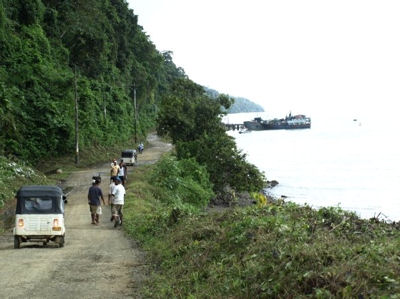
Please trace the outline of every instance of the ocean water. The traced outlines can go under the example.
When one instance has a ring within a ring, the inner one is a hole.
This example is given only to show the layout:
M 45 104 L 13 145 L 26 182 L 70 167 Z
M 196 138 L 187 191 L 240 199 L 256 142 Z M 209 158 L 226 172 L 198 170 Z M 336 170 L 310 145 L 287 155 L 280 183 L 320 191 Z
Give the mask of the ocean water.
M 395 119 L 387 119 L 383 118 L 379 120 L 374 117 L 359 119 L 349 117 L 331 116 L 312 116 L 312 129 L 292 130 L 255 131 L 240 135 L 236 130 L 228 133 L 235 138 L 238 148 L 247 154 L 247 160 L 255 165 L 264 172 L 268 180 L 277 180 L 279 185 L 271 189 L 271 193 L 278 197 L 286 195 L 288 200 L 301 204 L 308 204 L 316 208 L 327 206 L 338 206 L 344 209 L 356 212 L 360 217 L 367 218 L 378 216 L 382 219 L 400 221 L 400 143 L 397 136 L 400 128 Z M 241 113 L 224 116 L 223 123 L 241 123 L 245 120 L 250 120 L 257 116 L 267 119 L 271 118 L 265 113 Z

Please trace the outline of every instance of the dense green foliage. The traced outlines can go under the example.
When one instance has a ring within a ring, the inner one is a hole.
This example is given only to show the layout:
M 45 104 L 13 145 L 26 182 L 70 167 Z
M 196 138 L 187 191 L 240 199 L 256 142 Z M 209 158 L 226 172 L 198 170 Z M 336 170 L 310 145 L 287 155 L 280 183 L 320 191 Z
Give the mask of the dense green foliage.
M 125 206 L 125 228 L 146 250 L 152 266 L 152 275 L 146 287 L 145 297 L 158 298 L 319 298 L 397 298 L 400 293 L 400 265 L 399 261 L 400 231 L 399 223 L 387 224 L 376 219 L 364 220 L 360 219 L 354 214 L 345 212 L 339 208 L 324 208 L 317 211 L 307 206 L 302 207 L 292 203 L 269 203 L 263 207 L 255 207 L 219 210 L 207 213 L 187 213 L 176 219 L 172 206 L 161 202 L 151 195 L 156 191 L 144 168 L 139 168 Z
M 74 100 L 75 94 L 74 83 L 76 74 L 79 108 L 80 143 L 82 147 L 100 144 L 107 145 L 132 138 L 134 131 L 134 114 L 133 96 L 136 88 L 138 113 L 137 132 L 142 136 L 148 128 L 155 126 L 156 104 L 161 98 L 161 93 L 166 92 L 173 78 L 185 76 L 182 70 L 176 67 L 172 61 L 171 52 L 159 53 L 137 22 L 137 18 L 124 0 L 0 0 L 0 154 L 11 155 L 34 161 L 44 156 L 65 154 L 74 151 Z
M 161 103 L 158 118 L 158 134 L 169 136 L 175 145 L 178 159 L 195 158 L 201 165 L 205 165 L 210 175 L 211 181 L 214 185 L 214 192 L 221 192 L 227 185 L 238 191 L 259 191 L 265 186 L 265 179 L 262 173 L 253 165 L 246 162 L 246 156 L 237 149 L 234 139 L 226 134 L 225 129 L 221 122 L 221 106 L 228 108 L 233 101 L 226 95 L 220 95 L 216 100 L 206 95 L 202 87 L 187 79 L 181 79 L 175 81 L 168 96 Z
M 204 166 L 200 166 L 194 159 L 187 159 L 177 160 L 173 157 L 164 157 L 157 165 L 151 177 L 151 181 L 157 191 L 155 195 L 160 201 L 168 205 L 174 206 L 176 208 L 190 209 L 195 208 L 205 208 L 214 194 L 209 180 L 209 176 Z
M 232 104 L 228 109 L 222 109 L 224 110 L 228 113 L 234 113 L 253 112 L 264 112 L 264 111 L 263 107 L 253 102 L 246 98 L 240 97 L 232 97 L 233 101 L 234 100 Z M 209 96 L 215 99 L 219 97 L 220 93 L 215 90 L 211 89 L 205 87 L 204 89 Z

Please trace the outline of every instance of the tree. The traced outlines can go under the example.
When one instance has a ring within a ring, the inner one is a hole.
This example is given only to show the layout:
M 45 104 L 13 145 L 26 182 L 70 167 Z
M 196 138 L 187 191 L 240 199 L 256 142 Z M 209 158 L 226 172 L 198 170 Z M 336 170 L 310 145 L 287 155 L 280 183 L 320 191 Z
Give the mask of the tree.
M 79 74 L 78 78 L 80 143 L 82 147 L 99 144 L 108 145 L 131 140 L 133 132 L 133 88 L 136 83 L 139 115 L 138 131 L 145 134 L 145 130 L 154 125 L 156 106 L 161 97 L 160 93 L 170 89 L 171 75 L 180 71 L 159 52 L 142 29 L 137 23 L 137 17 L 123 0 L 0 0 L 0 153 L 16 156 L 34 162 L 49 155 L 55 156 L 74 151 L 74 114 L 73 77 L 75 65 Z
M 163 99 L 158 117 L 158 126 L 157 130 L 160 135 L 166 135 L 171 137 L 175 145 L 178 159 L 194 158 L 201 164 L 206 166 L 216 192 L 222 192 L 223 188 L 228 185 L 238 191 L 258 191 L 264 187 L 265 179 L 262 173 L 253 165 L 246 162 L 245 155 L 241 154 L 237 148 L 234 139 L 227 135 L 221 121 L 221 105 L 227 108 L 232 103 L 228 96 L 222 95 L 216 100 L 212 99 L 205 94 L 202 87 L 187 79 L 177 79 L 172 86 L 171 93 Z

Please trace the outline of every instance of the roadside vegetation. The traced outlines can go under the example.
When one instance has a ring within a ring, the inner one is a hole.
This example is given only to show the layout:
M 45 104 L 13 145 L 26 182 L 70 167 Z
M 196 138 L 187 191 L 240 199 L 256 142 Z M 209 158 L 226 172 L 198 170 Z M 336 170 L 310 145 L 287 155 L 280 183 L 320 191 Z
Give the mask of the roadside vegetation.
M 154 298 L 252 298 L 300 298 L 304 297 L 321 298 L 400 298 L 400 223 L 387 224 L 376 219 L 364 220 L 339 208 L 323 208 L 317 211 L 309 207 L 281 201 L 241 208 L 203 209 L 196 205 L 190 208 L 191 202 L 185 202 L 183 209 L 181 201 L 163 199 L 162 193 L 168 198 L 170 177 L 164 161 L 156 166 L 145 166 L 136 168 L 129 189 L 125 210 L 125 229 L 147 251 L 151 268 L 151 277 L 143 291 L 146 296 Z M 174 193 L 174 197 L 184 198 L 184 193 Z M 154 175 L 157 175 L 158 184 L 154 184 Z
M 43 183 L 47 181 L 47 178 L 41 173 L 35 170 L 21 161 L 15 162 L 16 161 L 11 161 L 0 155 L 0 208 L 4 206 L 7 199 L 11 198 L 15 196 L 14 189 L 21 184 L 32 182 Z
M 227 187 L 237 191 L 259 192 L 266 184 L 265 176 L 254 165 L 246 162 L 246 155 L 239 151 L 233 138 L 227 135 L 221 120 L 223 113 L 221 107 L 228 109 L 231 105 L 233 100 L 225 95 L 220 95 L 215 100 L 205 94 L 203 88 L 189 79 L 178 79 L 173 82 L 170 93 L 164 97 L 160 105 L 157 120 L 157 133 L 161 136 L 166 136 L 170 138 L 175 146 L 177 160 L 194 158 L 200 165 L 204 166 L 209 174 L 216 196 L 223 196 Z
M 15 191 L 21 186 L 25 184 L 44 184 L 48 182 L 47 177 L 42 173 L 36 170 L 22 161 L 12 161 L 0 155 L 0 233 L 4 232 L 7 226 L 11 225 L 14 215 L 14 206 L 12 200 L 15 195 Z

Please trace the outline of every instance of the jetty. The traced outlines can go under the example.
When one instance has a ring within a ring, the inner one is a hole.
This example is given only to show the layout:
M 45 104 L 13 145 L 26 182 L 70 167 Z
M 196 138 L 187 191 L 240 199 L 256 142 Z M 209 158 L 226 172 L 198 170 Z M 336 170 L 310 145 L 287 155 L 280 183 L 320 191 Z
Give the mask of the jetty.
M 235 131 L 236 130 L 240 130 L 238 131 L 245 129 L 245 127 L 243 123 L 241 124 L 224 124 L 227 131 L 231 130 Z

